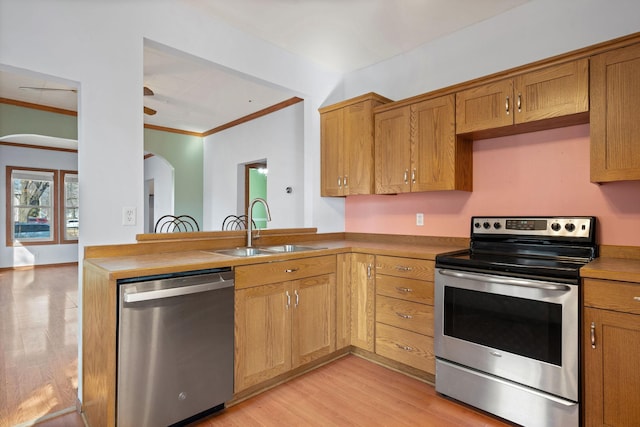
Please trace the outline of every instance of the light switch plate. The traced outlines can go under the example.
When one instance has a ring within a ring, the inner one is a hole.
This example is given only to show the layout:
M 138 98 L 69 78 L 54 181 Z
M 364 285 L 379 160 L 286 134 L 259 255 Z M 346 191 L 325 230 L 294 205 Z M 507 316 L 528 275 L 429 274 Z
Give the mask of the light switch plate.
M 422 213 L 416 213 L 416 225 L 419 226 L 424 226 L 424 214 Z

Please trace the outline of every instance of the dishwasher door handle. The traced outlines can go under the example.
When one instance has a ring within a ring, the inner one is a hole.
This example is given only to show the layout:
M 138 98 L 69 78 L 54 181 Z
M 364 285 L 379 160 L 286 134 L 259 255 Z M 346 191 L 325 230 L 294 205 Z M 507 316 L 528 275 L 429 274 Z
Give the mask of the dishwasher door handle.
M 125 293 L 123 298 L 125 303 L 131 303 L 155 300 L 172 297 L 181 296 L 217 290 L 234 286 L 234 280 L 225 280 L 227 281 L 210 282 L 201 284 L 197 284 L 158 290 L 139 292 L 134 291 Z

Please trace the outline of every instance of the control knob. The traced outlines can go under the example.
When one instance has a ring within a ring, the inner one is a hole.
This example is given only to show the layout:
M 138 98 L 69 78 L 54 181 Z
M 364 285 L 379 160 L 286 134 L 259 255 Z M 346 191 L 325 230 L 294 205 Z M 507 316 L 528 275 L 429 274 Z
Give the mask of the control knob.
M 551 229 L 554 231 L 560 231 L 561 227 L 561 225 L 560 224 L 556 222 L 551 225 Z
M 489 222 L 485 222 L 484 221 L 483 226 L 485 229 L 489 229 L 491 226 Z
M 501 224 L 499 222 L 495 222 L 493 226 L 494 226 L 495 229 L 499 229 L 501 228 Z
M 475 228 L 480 228 L 481 226 L 482 225 L 478 222 L 475 222 L 474 225 Z
M 568 223 L 565 225 L 565 229 L 570 232 L 572 232 L 576 229 L 575 224 L 571 223 Z

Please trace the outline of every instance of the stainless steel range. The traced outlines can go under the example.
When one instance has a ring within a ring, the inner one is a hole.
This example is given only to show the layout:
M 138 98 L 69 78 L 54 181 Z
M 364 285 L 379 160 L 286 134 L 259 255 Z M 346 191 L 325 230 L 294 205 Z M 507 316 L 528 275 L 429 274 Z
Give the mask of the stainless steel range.
M 436 391 L 516 423 L 528 426 L 578 426 L 580 421 L 579 346 L 579 268 L 598 255 L 595 241 L 596 221 L 595 217 L 473 217 L 471 221 L 471 241 L 469 250 L 441 255 L 436 258 L 435 293 L 435 321 Z

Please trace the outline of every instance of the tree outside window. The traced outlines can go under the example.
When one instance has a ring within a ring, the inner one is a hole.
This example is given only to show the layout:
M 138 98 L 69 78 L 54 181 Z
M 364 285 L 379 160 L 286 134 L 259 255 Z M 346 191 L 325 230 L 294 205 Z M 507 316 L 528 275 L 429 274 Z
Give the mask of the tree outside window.
M 61 180 L 63 184 L 61 205 L 61 209 L 64 210 L 60 227 L 63 231 L 63 243 L 68 242 L 74 242 L 78 240 L 79 232 L 79 189 L 77 172 L 73 171 L 61 171 Z

